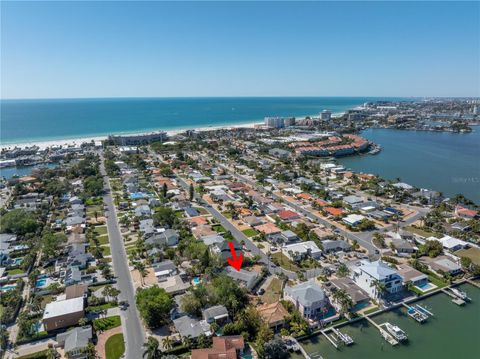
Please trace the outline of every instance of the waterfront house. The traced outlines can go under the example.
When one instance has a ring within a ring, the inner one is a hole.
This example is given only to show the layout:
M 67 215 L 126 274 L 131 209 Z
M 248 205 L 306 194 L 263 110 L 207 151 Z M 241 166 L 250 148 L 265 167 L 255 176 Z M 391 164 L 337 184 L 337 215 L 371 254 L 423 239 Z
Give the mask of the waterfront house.
M 404 286 L 405 284 L 406 286 L 409 282 L 416 286 L 420 287 L 425 286 L 428 282 L 428 276 L 425 274 L 421 272 L 406 264 L 399 264 L 401 265 L 397 265 L 399 275 L 402 277 Z
M 381 260 L 371 262 L 367 260 L 363 260 L 359 262 L 352 268 L 351 275 L 352 280 L 372 298 L 376 299 L 382 295 L 384 291 L 388 293 L 395 293 L 403 289 L 402 278 L 395 269 L 392 268 Z
M 323 289 L 312 279 L 311 280 L 292 286 L 286 286 L 284 290 L 284 299 L 293 303 L 295 307 L 305 318 L 315 320 L 324 312 L 329 305 L 329 301 Z
M 420 262 L 427 266 L 428 269 L 438 275 L 442 276 L 446 274 L 449 274 L 453 276 L 458 274 L 462 272 L 462 270 L 460 266 L 450 258 L 446 256 L 439 256 L 435 258 L 425 257 L 421 257 Z
M 368 305 L 370 301 L 370 298 L 367 293 L 354 283 L 352 279 L 347 277 L 342 278 L 336 278 L 329 280 L 332 285 L 331 290 L 332 293 L 338 290 L 343 290 L 349 296 L 352 301 L 353 306 L 352 310 L 354 311 L 362 309 Z

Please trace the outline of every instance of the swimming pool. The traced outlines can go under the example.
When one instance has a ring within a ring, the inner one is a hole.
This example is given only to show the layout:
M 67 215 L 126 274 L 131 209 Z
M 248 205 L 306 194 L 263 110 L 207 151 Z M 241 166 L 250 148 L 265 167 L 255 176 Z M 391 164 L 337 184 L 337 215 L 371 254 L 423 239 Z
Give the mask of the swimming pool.
M 144 198 L 148 197 L 148 195 L 144 193 L 140 192 L 134 192 L 136 193 L 131 193 L 130 196 L 131 199 L 137 199 Z
M 42 279 L 37 279 L 36 284 L 36 288 L 41 288 L 45 286 L 46 286 L 47 280 L 46 278 L 40 278 Z
M 199 285 L 201 283 L 201 279 L 199 277 L 195 277 L 194 279 L 193 277 L 193 285 Z
M 11 284 L 13 285 L 5 285 L 0 288 L 0 291 L 5 292 L 7 291 L 16 289 L 17 285 L 15 284 Z
M 423 292 L 430 290 L 431 290 L 437 287 L 437 286 L 429 282 L 426 282 L 426 283 L 419 285 L 416 286 L 416 288 L 417 288 Z

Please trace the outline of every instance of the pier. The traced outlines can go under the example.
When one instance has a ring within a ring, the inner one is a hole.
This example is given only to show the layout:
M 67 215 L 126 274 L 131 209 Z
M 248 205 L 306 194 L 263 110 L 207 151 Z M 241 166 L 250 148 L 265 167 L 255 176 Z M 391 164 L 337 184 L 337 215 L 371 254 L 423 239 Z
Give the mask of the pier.
M 338 349 L 338 345 L 336 341 L 327 334 L 326 331 L 322 330 L 321 333 L 321 334 L 325 336 L 330 343 L 337 349 Z
M 421 312 L 423 312 L 433 317 L 435 315 L 430 311 L 426 309 L 427 308 L 421 306 L 418 304 L 414 306 L 416 307 L 414 308 L 416 308 Z
M 450 291 L 448 291 L 444 288 L 442 288 L 441 291 L 445 293 L 451 297 L 453 303 L 458 305 L 461 306 L 465 305 L 466 302 L 462 299 L 460 298 L 452 292 Z
M 341 332 L 337 329 L 336 328 L 332 328 L 332 332 L 336 335 L 336 337 L 340 340 L 346 345 L 350 345 L 354 343 L 353 339 L 347 334 Z
M 289 339 L 294 343 L 293 347 L 296 349 L 297 347 L 298 349 L 301 353 L 305 359 L 323 359 L 323 358 L 320 354 L 316 353 L 312 354 L 312 357 L 308 355 L 308 354 L 298 341 L 297 339 L 293 337 L 289 337 L 288 339 Z
M 404 302 L 401 304 L 407 308 L 407 314 L 412 318 L 417 321 L 417 322 L 422 323 L 428 319 L 428 313 L 427 315 L 424 311 L 420 311 L 417 307 L 413 306 L 411 307 Z
M 467 282 L 472 285 L 478 288 L 480 288 L 480 283 L 478 283 L 470 279 L 466 279 Z
M 393 346 L 398 345 L 399 343 L 397 340 L 380 325 L 379 325 L 370 318 L 369 317 L 365 317 L 367 320 L 379 330 L 381 335 L 387 342 Z

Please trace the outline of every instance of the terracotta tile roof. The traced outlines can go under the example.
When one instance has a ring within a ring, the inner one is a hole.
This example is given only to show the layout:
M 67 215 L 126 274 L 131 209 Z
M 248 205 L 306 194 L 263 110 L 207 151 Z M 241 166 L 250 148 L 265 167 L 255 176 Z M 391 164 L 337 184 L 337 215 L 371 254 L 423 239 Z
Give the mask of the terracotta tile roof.
M 334 216 L 339 216 L 343 214 L 343 210 L 341 208 L 329 207 L 325 207 L 324 210 L 328 213 Z
M 306 193 L 301 193 L 297 195 L 297 197 L 305 200 L 312 200 L 313 198 L 310 194 Z
M 280 302 L 276 302 L 271 304 L 265 304 L 257 308 L 257 310 L 259 313 L 269 325 L 277 323 L 284 320 L 289 313 L 287 311 Z
M 225 337 L 213 337 L 212 339 L 213 341 L 212 348 L 202 349 L 196 349 L 192 350 L 191 359 L 237 359 L 237 350 L 243 349 L 245 344 L 242 336 L 227 336 Z
M 268 234 L 278 233 L 282 231 L 274 224 L 272 223 L 267 223 L 265 224 L 254 227 L 257 230 L 263 233 Z
M 283 220 L 287 220 L 297 218 L 300 216 L 295 212 L 288 210 L 282 210 L 278 212 L 278 216 Z

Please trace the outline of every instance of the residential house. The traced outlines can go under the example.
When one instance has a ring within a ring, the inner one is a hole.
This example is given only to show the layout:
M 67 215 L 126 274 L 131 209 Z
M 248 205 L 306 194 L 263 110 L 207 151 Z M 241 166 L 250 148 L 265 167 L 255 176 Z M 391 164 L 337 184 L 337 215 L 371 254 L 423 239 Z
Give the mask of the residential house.
M 260 277 L 257 272 L 253 271 L 248 271 L 244 269 L 240 269 L 240 271 L 238 271 L 229 266 L 225 270 L 226 274 L 248 290 L 251 291 L 256 285 L 260 279 Z
M 90 325 L 82 327 L 77 327 L 65 332 L 56 335 L 57 346 L 63 349 L 63 350 L 67 359 L 85 359 L 89 357 L 86 350 L 93 336 L 92 333 L 92 327 Z
M 311 280 L 292 286 L 286 286 L 284 290 L 284 299 L 293 303 L 295 307 L 305 318 L 314 320 L 319 318 L 329 306 L 329 301 L 323 289 L 312 279 Z
M 392 268 L 381 260 L 371 262 L 367 260 L 362 260 L 353 267 L 351 273 L 351 277 L 356 284 L 367 293 L 370 297 L 375 299 L 382 295 L 383 289 L 388 293 L 395 293 L 403 289 L 403 280 L 396 270 Z
M 220 325 L 222 325 L 229 321 L 229 316 L 228 311 L 226 307 L 222 305 L 216 305 L 203 310 L 202 312 L 202 316 L 205 321 L 210 324 L 214 323 L 214 322 Z
M 196 349 L 192 350 L 191 355 L 191 359 L 235 359 L 240 358 L 243 354 L 243 350 L 245 345 L 243 336 L 238 335 L 236 336 L 216 336 L 212 338 L 213 343 L 212 348 Z
M 269 326 L 269 327 L 275 331 L 279 330 L 281 328 L 285 325 L 285 318 L 289 316 L 288 312 L 279 301 L 269 304 L 264 304 L 256 308 L 258 312 L 263 319 Z
M 345 291 L 352 301 L 353 306 L 351 311 L 356 311 L 362 309 L 368 305 L 370 301 L 370 298 L 367 293 L 354 283 L 352 279 L 347 277 L 339 278 L 331 279 L 330 282 L 332 285 L 332 292 L 336 290 L 341 290 Z
M 427 284 L 428 282 L 428 276 L 425 274 L 421 272 L 406 264 L 398 264 L 397 267 L 399 275 L 402 277 L 403 281 L 403 285 L 407 285 L 409 282 L 416 286 L 421 287 Z
M 46 305 L 42 321 L 46 331 L 50 331 L 77 325 L 80 319 L 84 317 L 84 297 L 78 297 L 70 299 L 60 300 L 51 302 Z
M 293 261 L 300 261 L 308 257 L 315 259 L 320 259 L 322 252 L 318 247 L 315 242 L 311 241 L 304 241 L 306 242 L 301 242 L 285 245 L 281 249 L 283 254 Z
M 321 242 L 323 248 L 323 252 L 325 253 L 341 251 L 348 251 L 352 248 L 350 244 L 343 240 L 325 240 Z
M 182 338 L 184 337 L 188 337 L 194 340 L 198 338 L 199 336 L 203 335 L 207 336 L 211 336 L 212 334 L 210 330 L 210 325 L 204 320 L 199 320 L 187 315 L 188 316 L 184 316 L 174 319 L 173 322 L 175 328 Z

